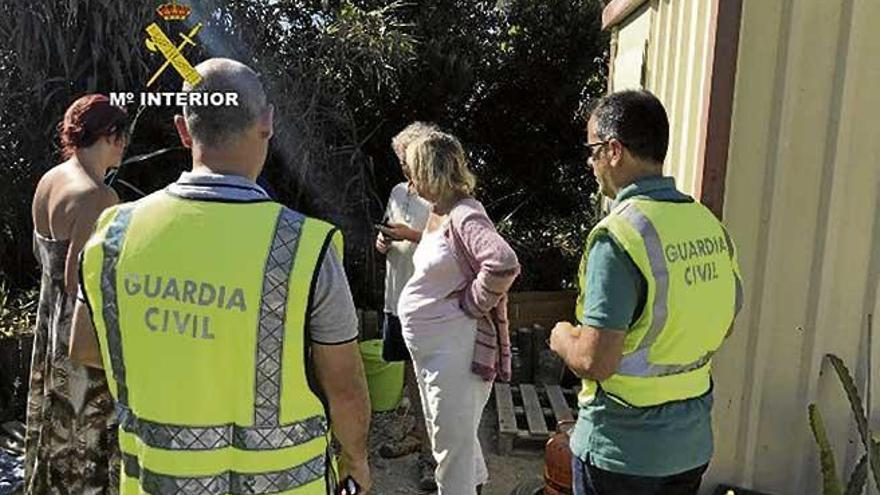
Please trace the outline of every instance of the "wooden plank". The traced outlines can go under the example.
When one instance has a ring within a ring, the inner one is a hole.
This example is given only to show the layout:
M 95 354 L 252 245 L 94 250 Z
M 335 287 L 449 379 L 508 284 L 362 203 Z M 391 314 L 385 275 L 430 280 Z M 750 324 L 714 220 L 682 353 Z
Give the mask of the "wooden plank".
M 525 409 L 520 406 L 514 406 L 514 411 L 517 417 L 525 415 Z M 554 411 L 551 409 L 546 407 L 542 407 L 542 410 L 545 416 L 550 417 L 554 415 Z
M 540 435 L 549 434 L 543 412 L 534 385 L 528 384 L 521 384 L 520 389 L 526 414 L 526 417 L 530 433 Z
M 548 433 L 534 433 L 523 430 L 519 432 L 519 433 L 516 439 L 519 442 L 514 442 L 514 445 L 521 448 L 526 449 L 530 447 L 543 447 L 552 434 Z M 526 442 L 527 442 L 533 445 L 527 445 Z
M 571 410 L 566 401 L 560 386 L 556 385 L 547 385 L 545 389 L 555 417 L 557 422 L 574 419 Z
M 500 455 L 507 455 L 512 451 L 514 438 L 518 432 L 511 391 L 510 386 L 504 383 L 496 383 L 494 388 L 499 429 L 498 438 L 498 450 Z
M 505 383 L 495 383 L 495 390 L 496 405 L 499 421 L 499 432 L 504 433 L 517 433 L 517 427 L 511 390 L 509 385 Z

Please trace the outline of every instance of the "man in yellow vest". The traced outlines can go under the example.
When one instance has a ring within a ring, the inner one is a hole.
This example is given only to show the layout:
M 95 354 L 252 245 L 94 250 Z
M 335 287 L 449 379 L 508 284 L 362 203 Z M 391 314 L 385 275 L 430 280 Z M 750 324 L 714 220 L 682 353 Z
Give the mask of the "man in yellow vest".
M 256 73 L 243 64 L 227 59 L 210 59 L 196 68 L 203 78 L 196 91 L 237 93 L 237 106 L 188 106 L 174 120 L 183 145 L 192 149 L 193 169 L 167 188 L 135 202 L 111 208 L 102 215 L 82 255 L 82 301 L 76 309 L 71 348 L 72 359 L 105 369 L 117 409 L 122 460 L 121 494 L 336 494 L 338 483 L 350 476 L 366 493 L 371 485 L 367 456 L 369 401 L 358 347 L 355 310 L 341 262 L 341 236 L 334 227 L 274 203 L 254 181 L 263 167 L 273 129 L 273 110 Z M 330 428 L 341 446 L 338 472 L 330 450 Z
M 551 347 L 583 381 L 579 417 L 571 441 L 574 493 L 596 495 L 696 494 L 712 454 L 711 406 L 712 400 L 711 359 L 727 335 L 742 301 L 742 287 L 733 243 L 723 226 L 706 207 L 676 189 L 674 179 L 661 175 L 668 144 L 669 124 L 662 103 L 647 91 L 624 91 L 607 96 L 598 102 L 588 122 L 589 159 L 603 195 L 613 199 L 610 213 L 590 232 L 580 271 L 580 294 L 577 307 L 578 326 L 562 321 L 552 330 Z

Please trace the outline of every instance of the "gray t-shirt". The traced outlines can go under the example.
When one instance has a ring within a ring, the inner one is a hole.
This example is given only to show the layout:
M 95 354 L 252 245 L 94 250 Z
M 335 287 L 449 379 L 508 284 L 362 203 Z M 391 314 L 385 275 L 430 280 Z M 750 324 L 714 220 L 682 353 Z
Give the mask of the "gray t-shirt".
M 327 251 L 322 262 L 315 287 L 310 314 L 309 329 L 312 342 L 323 344 L 337 344 L 349 342 L 355 340 L 358 335 L 358 322 L 348 282 L 341 262 L 335 249 L 332 245 Z

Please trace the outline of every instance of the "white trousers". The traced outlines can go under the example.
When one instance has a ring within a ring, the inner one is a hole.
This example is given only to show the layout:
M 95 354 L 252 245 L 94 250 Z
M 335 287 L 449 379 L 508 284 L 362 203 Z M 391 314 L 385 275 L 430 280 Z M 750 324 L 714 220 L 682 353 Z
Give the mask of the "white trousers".
M 466 317 L 455 321 L 441 331 L 433 330 L 422 334 L 414 334 L 405 330 L 404 335 L 411 353 L 424 412 L 427 430 L 432 446 L 433 455 L 437 463 L 435 474 L 440 495 L 474 495 L 476 486 L 488 481 L 488 472 L 478 437 L 478 430 L 482 413 L 490 395 L 492 383 L 483 380 L 471 371 L 476 326 L 474 320 Z

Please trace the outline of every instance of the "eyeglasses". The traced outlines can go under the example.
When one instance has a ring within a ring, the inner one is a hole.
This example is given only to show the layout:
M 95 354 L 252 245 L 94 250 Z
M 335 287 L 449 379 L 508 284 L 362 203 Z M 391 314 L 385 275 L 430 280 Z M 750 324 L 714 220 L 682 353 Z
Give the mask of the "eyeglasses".
M 591 158 L 595 148 L 608 144 L 611 141 L 605 140 L 607 141 L 603 141 L 592 143 L 584 143 L 585 153 L 585 158 L 587 159 Z

